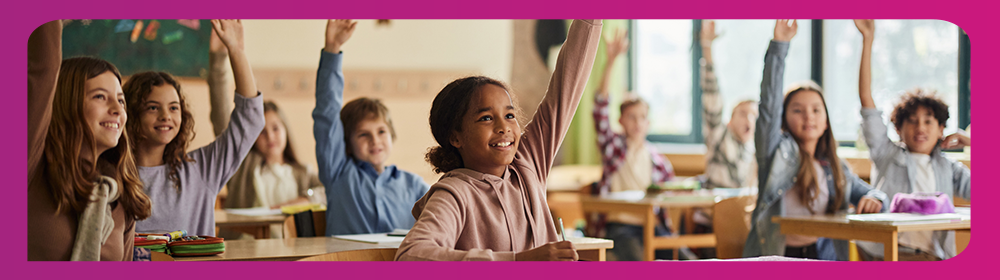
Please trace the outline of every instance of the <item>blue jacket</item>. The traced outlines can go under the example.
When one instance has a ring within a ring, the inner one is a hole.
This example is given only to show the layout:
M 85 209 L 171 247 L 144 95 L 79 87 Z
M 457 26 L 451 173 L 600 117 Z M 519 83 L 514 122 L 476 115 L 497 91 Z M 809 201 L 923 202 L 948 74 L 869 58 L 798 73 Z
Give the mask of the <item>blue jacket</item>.
M 792 135 L 781 130 L 781 120 L 783 107 L 783 74 L 789 42 L 771 41 L 765 57 L 765 64 L 761 89 L 761 97 L 755 135 L 756 155 L 759 166 L 758 175 L 758 199 L 752 215 L 751 226 L 743 253 L 744 258 L 766 255 L 785 255 L 785 236 L 781 234 L 779 225 L 771 221 L 772 217 L 784 215 L 785 211 L 782 202 L 783 195 L 793 187 L 800 164 L 799 147 Z M 845 162 L 840 162 L 845 179 L 844 201 L 856 205 L 864 195 L 870 196 L 883 201 L 883 209 L 887 209 L 886 195 L 880 191 L 874 190 L 866 183 L 851 172 Z M 837 260 L 848 260 L 848 242 L 844 240 L 833 240 L 833 249 Z M 823 164 L 832 205 L 836 188 L 829 164 Z M 836 213 L 846 213 L 849 203 L 842 203 Z M 824 249 L 820 248 L 822 259 Z M 833 259 L 832 254 L 826 255 Z
M 393 165 L 386 166 L 380 175 L 371 164 L 347 156 L 344 140 L 344 126 L 340 117 L 341 108 L 343 104 L 344 77 L 341 70 L 342 54 L 334 54 L 323 51 L 321 56 L 316 85 L 316 107 L 313 112 L 314 126 L 314 133 L 320 180 L 325 186 L 328 204 L 326 215 L 327 220 L 326 235 L 357 234 L 390 232 L 397 228 L 410 229 L 416 221 L 410 212 L 416 202 L 426 193 L 429 187 L 420 176 L 398 169 Z
M 863 119 L 862 126 L 865 140 L 870 148 L 870 156 L 878 172 L 872 181 L 876 187 L 891 197 L 898 193 L 912 193 L 914 188 L 912 183 L 916 180 L 916 165 L 908 155 L 907 149 L 892 142 L 887 136 L 887 126 L 883 123 L 882 114 L 879 110 L 871 108 L 863 108 L 861 112 Z M 956 196 L 971 200 L 971 170 L 961 163 L 946 158 L 940 148 L 936 147 L 931 154 L 931 164 L 934 174 L 936 191 L 946 194 L 952 197 Z M 933 235 L 935 255 L 943 259 L 953 258 L 956 254 L 954 231 L 935 231 Z M 878 256 L 883 256 L 883 245 L 865 242 L 858 242 L 859 246 L 871 254 Z

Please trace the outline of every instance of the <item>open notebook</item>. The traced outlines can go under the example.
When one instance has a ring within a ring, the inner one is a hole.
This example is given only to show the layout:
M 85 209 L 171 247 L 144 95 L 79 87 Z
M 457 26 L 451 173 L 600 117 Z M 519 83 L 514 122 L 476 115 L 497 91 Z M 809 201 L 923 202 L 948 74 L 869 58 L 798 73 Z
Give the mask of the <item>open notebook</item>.
M 361 242 L 376 244 L 398 244 L 402 242 L 409 230 L 401 229 L 397 229 L 390 233 L 363 234 L 345 235 L 335 235 L 332 237 L 339 239 Z
M 846 215 L 850 222 L 862 222 L 884 224 L 891 225 L 914 224 L 938 222 L 955 222 L 963 220 L 963 215 L 956 213 L 952 213 L 925 215 L 909 213 L 877 213 L 873 214 L 858 214 Z

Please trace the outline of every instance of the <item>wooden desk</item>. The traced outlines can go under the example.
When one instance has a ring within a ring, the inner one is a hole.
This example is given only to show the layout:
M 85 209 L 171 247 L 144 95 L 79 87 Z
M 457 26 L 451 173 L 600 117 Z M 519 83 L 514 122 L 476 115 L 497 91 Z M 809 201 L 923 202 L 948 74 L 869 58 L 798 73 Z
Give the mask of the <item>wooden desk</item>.
M 312 256 L 330 253 L 355 250 L 381 248 L 397 248 L 399 243 L 375 244 L 338 239 L 330 237 L 306 237 L 304 238 L 276 239 L 242 240 L 225 241 L 226 251 L 220 255 L 195 257 L 175 257 L 175 261 L 293 261 Z M 613 241 L 605 239 L 589 238 L 568 238 L 577 250 L 581 260 L 602 261 L 606 260 L 606 250 L 613 247 Z
M 224 228 L 247 233 L 252 235 L 257 239 L 265 239 L 270 238 L 270 225 L 282 225 L 286 217 L 283 215 L 251 216 L 228 213 L 223 210 L 215 210 L 214 214 L 217 233 L 219 229 Z
M 704 207 L 709 208 L 722 199 L 739 195 L 740 188 L 732 190 L 720 190 L 716 191 L 702 190 L 691 192 L 677 192 L 667 193 L 654 197 L 644 197 L 640 199 L 616 199 L 588 196 L 581 197 L 582 207 L 585 213 L 633 213 L 644 217 L 643 232 L 644 260 L 651 261 L 655 259 L 655 249 L 675 249 L 675 258 L 678 249 L 684 246 L 695 247 L 714 247 L 716 243 L 715 234 L 696 234 L 680 235 L 675 232 L 673 236 L 658 237 L 654 235 L 654 228 L 657 222 L 654 211 L 654 207 L 664 207 L 675 221 L 673 226 L 676 231 L 680 212 L 689 211 L 693 208 Z
M 849 221 L 845 215 L 815 215 L 813 216 L 783 217 L 773 217 L 772 221 L 780 224 L 780 233 L 785 234 L 795 234 L 831 238 L 845 240 L 863 240 L 884 243 L 885 261 L 898 261 L 898 232 L 941 230 L 971 230 L 971 219 L 954 222 L 928 222 L 916 224 L 892 225 L 870 222 Z

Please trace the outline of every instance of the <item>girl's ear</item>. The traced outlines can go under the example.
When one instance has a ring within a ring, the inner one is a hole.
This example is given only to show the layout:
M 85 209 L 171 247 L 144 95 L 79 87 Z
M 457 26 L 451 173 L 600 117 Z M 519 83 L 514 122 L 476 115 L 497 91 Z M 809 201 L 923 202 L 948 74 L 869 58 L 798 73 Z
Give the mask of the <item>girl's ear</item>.
M 461 148 L 461 142 L 460 142 L 458 137 L 457 137 L 456 133 L 452 132 L 449 137 L 449 141 L 451 145 L 455 147 L 456 149 Z

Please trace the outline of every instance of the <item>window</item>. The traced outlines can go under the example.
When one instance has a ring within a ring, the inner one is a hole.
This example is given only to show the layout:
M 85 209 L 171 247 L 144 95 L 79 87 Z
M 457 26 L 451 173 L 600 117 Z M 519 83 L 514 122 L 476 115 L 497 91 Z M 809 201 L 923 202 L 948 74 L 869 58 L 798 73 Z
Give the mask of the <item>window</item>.
M 895 130 L 889 122 L 891 112 L 904 92 L 917 88 L 934 90 L 949 105 L 950 117 L 946 125 L 945 135 L 957 131 L 959 117 L 958 88 L 959 30 L 956 25 L 940 20 L 877 20 L 875 40 L 872 49 L 872 94 L 877 107 L 882 111 L 891 139 L 898 140 Z M 858 141 L 861 119 L 858 92 L 858 80 L 862 38 L 852 20 L 824 20 L 823 82 L 828 102 L 837 106 L 829 106 L 830 116 L 845 116 L 830 119 L 836 138 L 842 141 Z
M 631 89 L 650 103 L 650 119 L 649 140 L 658 142 L 701 143 L 701 113 L 699 60 L 702 54 L 695 35 L 700 32 L 701 20 L 632 20 Z M 935 20 L 877 20 L 877 35 L 873 49 L 873 96 L 887 123 L 893 106 L 904 92 L 918 87 L 935 90 L 950 107 L 950 115 L 945 134 L 957 131 L 960 121 L 968 122 L 969 110 L 959 108 L 969 100 L 968 88 L 960 90 L 960 84 L 968 85 L 968 74 L 960 76 L 960 71 L 968 71 L 968 43 L 960 47 L 959 28 L 951 23 Z M 851 20 L 800 20 L 797 36 L 792 40 L 786 62 L 785 86 L 814 77 L 820 78 L 825 91 L 832 127 L 838 140 L 852 144 L 859 137 L 861 118 L 857 88 L 862 38 Z M 764 56 L 769 42 L 773 36 L 774 20 L 717 20 L 715 30 L 722 35 L 713 43 L 715 69 L 724 103 L 724 119 L 728 120 L 731 110 L 739 101 L 759 98 Z M 890 138 L 898 139 L 890 124 Z M 960 65 L 960 55 L 964 52 L 965 63 Z

